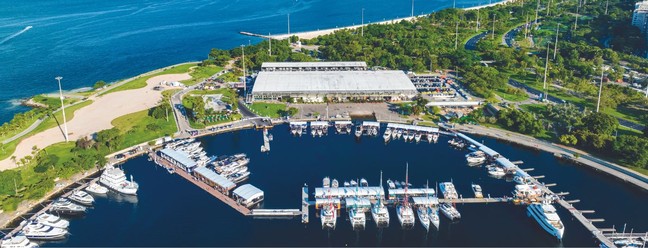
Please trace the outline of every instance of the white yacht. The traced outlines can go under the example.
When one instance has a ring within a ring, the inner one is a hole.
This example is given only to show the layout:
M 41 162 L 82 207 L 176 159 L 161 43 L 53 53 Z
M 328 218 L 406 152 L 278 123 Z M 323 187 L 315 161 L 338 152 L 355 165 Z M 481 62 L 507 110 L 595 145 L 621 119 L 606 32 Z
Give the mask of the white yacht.
M 501 177 L 506 175 L 505 171 L 501 168 L 497 166 L 490 166 L 492 167 L 488 167 L 488 173 L 493 176 L 497 177 Z
M 393 129 L 391 133 L 391 139 L 394 139 L 395 140 L 399 138 L 398 136 L 397 138 L 398 134 L 398 130 L 394 129 Z
M 438 208 L 430 206 L 427 207 L 428 214 L 430 221 L 435 227 L 438 231 L 439 229 L 440 220 L 439 216 L 439 212 Z
M 450 204 L 448 203 L 442 203 L 441 205 L 440 203 L 440 208 L 441 212 L 443 212 L 446 217 L 453 221 L 461 218 L 461 216 L 457 209 Z
M 109 188 L 123 194 L 136 195 L 139 187 L 137 183 L 133 181 L 132 176 L 130 181 L 127 181 L 126 174 L 125 176 L 124 171 L 116 167 L 109 166 L 102 174 L 99 180 L 99 182 L 103 184 Z
M 79 203 L 83 205 L 91 205 L 94 203 L 94 199 L 91 195 L 86 192 L 82 190 L 77 190 L 79 191 L 76 191 L 68 197 L 71 200 L 75 202 Z
M 419 206 L 417 209 L 417 213 L 420 221 L 424 228 L 428 231 L 429 231 L 430 223 L 430 218 L 428 210 L 429 209 L 425 206 Z
M 451 182 L 442 182 L 440 183 L 439 184 L 439 188 L 443 195 L 445 199 L 458 199 L 458 194 L 453 183 Z
M 422 137 L 422 134 L 420 133 L 416 133 L 414 138 L 417 144 L 418 143 L 419 143 Z
M 106 194 L 108 193 L 108 189 L 98 184 L 93 182 L 85 188 L 86 191 L 91 193 L 98 194 Z
M 326 205 L 321 208 L 320 216 L 321 218 L 322 228 L 324 228 L 335 229 L 336 225 L 337 217 L 337 210 L 336 210 L 331 201 L 331 203 Z
M 476 198 L 483 198 L 483 196 L 482 189 L 480 185 L 476 184 L 473 183 L 471 186 L 473 191 Z
M 359 186 L 362 187 L 368 187 L 368 182 L 365 178 L 361 178 L 360 181 L 360 182 Z
M 331 187 L 336 188 L 340 187 L 339 186 L 339 183 L 337 179 L 333 179 L 331 185 Z
M 388 179 L 387 182 L 389 189 L 395 189 L 396 187 L 396 186 L 392 180 L 390 179 Z
M 383 205 L 382 200 L 382 196 L 378 195 L 377 194 L 377 199 L 376 203 L 372 205 L 371 210 L 372 217 L 376 223 L 377 227 L 387 227 L 389 224 L 390 219 L 389 214 L 387 207 Z M 381 170 L 380 181 L 380 188 L 382 188 L 382 172 Z
M 355 136 L 359 138 L 359 136 L 360 138 L 363 132 L 361 124 L 360 126 L 359 124 L 356 128 L 355 132 Z
M 59 198 L 53 202 L 49 210 L 50 213 L 55 213 L 59 215 L 80 215 L 85 214 L 87 208 L 76 204 L 65 198 Z
M 388 142 L 390 140 L 392 132 L 391 128 L 387 128 L 384 133 L 383 137 L 385 142 Z
M 329 177 L 325 177 L 324 179 L 323 177 L 323 187 L 326 188 L 330 187 L 330 179 Z
M 18 235 L 11 237 L 4 237 L 0 242 L 0 247 L 3 248 L 35 248 L 40 247 L 35 243 L 30 241 L 24 234 L 20 233 Z
M 396 209 L 397 217 L 402 227 L 405 228 L 413 227 L 415 223 L 415 219 L 413 210 L 409 203 L 409 196 L 407 195 L 408 183 L 408 165 L 406 165 L 406 178 L 403 203 L 398 205 Z
M 403 130 L 401 129 L 399 129 L 397 133 L 397 139 L 400 139 L 402 136 L 404 138 L 403 134 Z
M 360 211 L 356 208 L 352 208 L 349 212 L 349 217 L 353 228 L 356 229 L 364 229 L 366 224 L 366 216 L 364 212 Z
M 37 240 L 57 240 L 64 239 L 67 234 L 68 233 L 66 229 L 52 227 L 37 223 L 38 222 L 32 222 L 23 227 L 22 232 L 28 239 Z
M 476 151 L 470 153 L 465 156 L 468 163 L 472 163 L 474 164 L 478 163 L 482 163 L 486 161 L 486 157 L 484 153 L 480 151 Z
M 554 206 L 546 202 L 541 203 L 534 203 L 530 204 L 527 208 L 527 215 L 534 218 L 538 222 L 542 228 L 550 234 L 558 238 L 559 240 L 562 239 L 564 232 L 564 226 L 559 216 L 556 212 Z
M 439 136 L 439 134 L 438 133 L 434 133 L 432 136 L 433 142 L 436 143 L 437 143 Z
M 50 214 L 44 213 L 43 213 L 39 215 L 34 219 L 39 223 L 48 226 L 59 228 L 64 228 L 62 229 L 68 228 L 70 222 L 58 216 Z

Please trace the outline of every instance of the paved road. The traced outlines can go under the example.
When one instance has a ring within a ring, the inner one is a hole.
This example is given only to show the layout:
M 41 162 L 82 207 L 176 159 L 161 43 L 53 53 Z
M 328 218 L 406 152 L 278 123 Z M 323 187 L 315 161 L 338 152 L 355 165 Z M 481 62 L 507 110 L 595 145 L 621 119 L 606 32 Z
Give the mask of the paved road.
M 42 117 L 44 118 L 39 119 L 26 129 L 10 138 L 6 139 L 7 140 L 2 141 L 2 144 L 6 144 L 20 138 L 30 132 L 36 128 L 43 122 L 46 117 Z
M 480 40 L 485 37 L 488 33 L 488 31 L 485 31 L 481 33 L 472 37 L 468 40 L 464 46 L 466 50 L 476 50 L 476 46 L 479 40 Z
M 523 24 L 509 31 L 503 35 L 502 39 L 502 44 L 507 46 L 509 47 L 513 47 L 514 45 L 514 40 L 516 35 L 523 29 L 525 25 L 530 25 L 534 22 L 533 21 L 525 24 Z

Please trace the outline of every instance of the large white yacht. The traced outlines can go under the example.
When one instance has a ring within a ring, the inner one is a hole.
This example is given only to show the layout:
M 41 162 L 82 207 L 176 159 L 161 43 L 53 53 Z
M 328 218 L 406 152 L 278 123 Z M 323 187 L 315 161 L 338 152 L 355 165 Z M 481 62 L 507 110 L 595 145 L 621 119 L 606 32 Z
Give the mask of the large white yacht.
M 50 214 L 44 213 L 42 213 L 35 218 L 36 221 L 41 224 L 58 228 L 67 228 L 69 225 L 69 221 L 65 220 L 58 216 Z
M 554 206 L 546 202 L 541 203 L 534 203 L 530 204 L 527 208 L 527 214 L 535 219 L 545 231 L 561 240 L 564 233 L 564 226 L 558 215 Z
M 66 229 L 58 228 L 44 225 L 37 222 L 32 222 L 23 227 L 22 232 L 28 239 L 39 240 L 57 240 L 64 239 L 67 234 L 68 233 Z
M 0 242 L 0 247 L 3 248 L 33 248 L 40 247 L 35 243 L 30 241 L 24 234 L 21 233 L 17 235 L 12 237 L 4 237 Z
M 483 151 L 476 151 L 470 153 L 465 156 L 468 163 L 474 163 L 472 164 L 482 163 L 486 161 L 486 157 Z
M 136 195 L 138 188 L 138 184 L 132 180 L 132 175 L 131 177 L 131 181 L 127 181 L 124 171 L 116 167 L 109 166 L 102 174 L 99 180 L 99 182 L 103 184 L 109 188 L 123 194 Z
M 366 224 L 366 216 L 364 212 L 360 211 L 356 208 L 352 208 L 349 212 L 349 216 L 353 229 L 364 229 Z

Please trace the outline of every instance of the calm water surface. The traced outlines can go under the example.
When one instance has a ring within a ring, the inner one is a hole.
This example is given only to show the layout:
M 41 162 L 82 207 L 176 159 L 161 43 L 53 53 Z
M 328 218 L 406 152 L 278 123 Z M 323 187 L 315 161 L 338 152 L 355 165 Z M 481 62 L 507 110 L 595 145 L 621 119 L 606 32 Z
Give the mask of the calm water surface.
M 141 187 L 136 199 L 99 198 L 94 209 L 90 210 L 86 217 L 72 221 L 70 228 L 71 235 L 65 242 L 45 244 L 49 246 L 347 246 L 592 246 L 597 245 L 586 229 L 565 210 L 559 207 L 558 211 L 566 227 L 564 240 L 560 243 L 542 230 L 533 220 L 526 216 L 524 207 L 507 204 L 457 204 L 463 218 L 457 223 L 451 223 L 442 215 L 440 230 L 426 234 L 419 223 L 413 230 L 402 231 L 398 225 L 394 209 L 390 209 L 392 218 L 390 228 L 377 230 L 373 222 L 367 221 L 367 230 L 356 232 L 352 230 L 346 212 L 339 216 L 336 231 L 321 230 L 320 221 L 312 210 L 309 225 L 301 224 L 299 219 L 287 220 L 265 220 L 245 217 L 179 176 L 170 174 L 141 157 L 123 164 L 127 174 L 132 174 Z M 467 167 L 464 158 L 465 151 L 450 149 L 446 143 L 448 137 L 442 137 L 438 144 L 393 142 L 385 145 L 381 137 L 374 138 L 364 137 L 358 141 L 351 135 L 331 135 L 321 138 L 291 137 L 286 126 L 279 126 L 270 131 L 274 136 L 269 155 L 258 152 L 263 139 L 260 131 L 247 130 L 199 139 L 209 155 L 227 155 L 242 152 L 247 153 L 251 160 L 249 167 L 252 173 L 249 182 L 265 191 L 264 208 L 300 208 L 301 186 L 306 183 L 312 187 L 321 186 L 321 178 L 328 176 L 343 181 L 365 177 L 371 185 L 378 185 L 380 169 L 384 172 L 384 179 L 404 180 L 404 168 L 407 161 L 410 166 L 410 181 L 419 188 L 428 180 L 432 183 L 453 180 L 460 194 L 471 196 L 470 182 L 481 184 L 485 194 L 496 196 L 509 195 L 515 183 L 489 177 L 484 168 Z M 524 160 L 523 168 L 535 168 L 532 175 L 546 175 L 545 183 L 557 183 L 555 191 L 570 191 L 569 199 L 580 199 L 581 203 L 574 204 L 580 209 L 595 209 L 594 217 L 607 219 L 598 226 L 611 227 L 626 224 L 636 230 L 648 230 L 648 216 L 642 211 L 648 203 L 647 193 L 614 179 L 581 167 L 559 162 L 551 154 L 531 151 L 487 138 L 477 138 L 512 160 Z

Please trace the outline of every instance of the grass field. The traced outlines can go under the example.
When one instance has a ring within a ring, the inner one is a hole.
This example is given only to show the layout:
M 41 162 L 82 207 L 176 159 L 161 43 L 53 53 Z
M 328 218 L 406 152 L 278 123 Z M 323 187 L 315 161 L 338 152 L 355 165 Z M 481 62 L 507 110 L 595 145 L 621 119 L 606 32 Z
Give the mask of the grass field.
M 286 104 L 282 103 L 269 103 L 255 102 L 247 106 L 257 114 L 261 116 L 269 117 L 273 118 L 277 118 L 281 117 L 280 111 L 282 111 L 286 110 Z
M 101 95 L 121 91 L 142 88 L 146 86 L 146 80 L 156 76 L 167 74 L 173 74 L 184 73 L 189 72 L 191 67 L 196 66 L 196 63 L 188 63 L 190 64 L 185 64 L 166 69 L 166 70 L 149 75 L 145 76 L 141 76 L 129 82 L 123 84 L 101 93 Z
M 211 65 L 213 66 L 200 66 L 192 67 L 190 70 L 190 74 L 192 78 L 192 79 L 182 81 L 185 85 L 189 86 L 194 85 L 202 81 L 223 70 L 223 68 L 221 67 L 215 66 Z
M 502 89 L 495 89 L 494 92 L 499 96 L 508 101 L 517 102 L 523 101 L 528 99 L 528 95 L 524 94 L 525 95 L 520 95 L 510 94 L 506 92 Z
M 128 147 L 165 136 L 170 136 L 177 131 L 175 120 L 172 115 L 167 122 L 166 119 L 156 119 L 148 115 L 149 110 L 140 111 L 123 116 L 114 119 L 111 123 L 112 125 L 119 129 L 125 138 L 123 143 L 119 147 Z

